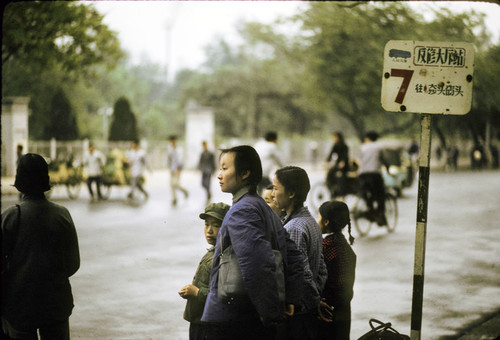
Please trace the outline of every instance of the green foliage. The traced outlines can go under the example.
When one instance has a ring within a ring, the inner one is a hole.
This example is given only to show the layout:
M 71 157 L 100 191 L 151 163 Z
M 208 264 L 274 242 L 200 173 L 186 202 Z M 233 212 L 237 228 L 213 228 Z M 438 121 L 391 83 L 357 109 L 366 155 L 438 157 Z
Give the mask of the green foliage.
M 25 1 L 21 2 L 11 2 L 5 7 L 2 28 L 2 65 L 14 60 L 34 71 L 40 70 L 58 63 L 65 72 L 85 73 L 90 70 L 90 66 L 101 63 L 106 63 L 111 66 L 115 61 L 120 59 L 123 55 L 115 34 L 102 24 L 102 16 L 91 6 L 69 1 Z
M 52 98 L 50 108 L 50 115 L 51 119 L 45 127 L 43 138 L 48 139 L 54 138 L 57 140 L 74 140 L 79 138 L 79 133 L 76 118 L 72 106 L 63 89 L 59 88 Z
M 109 138 L 110 141 L 129 141 L 138 139 L 137 127 L 135 114 L 131 111 L 130 104 L 127 98 L 121 97 L 115 102 L 110 129 Z

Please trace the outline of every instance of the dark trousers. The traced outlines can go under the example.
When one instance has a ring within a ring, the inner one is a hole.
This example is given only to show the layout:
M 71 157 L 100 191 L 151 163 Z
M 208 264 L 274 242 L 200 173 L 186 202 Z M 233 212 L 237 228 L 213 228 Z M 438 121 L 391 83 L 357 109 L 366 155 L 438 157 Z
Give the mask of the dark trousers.
M 95 182 L 96 184 L 97 197 L 100 198 L 102 198 L 101 191 L 100 192 L 101 182 L 101 177 L 99 176 L 89 176 L 87 179 L 87 184 L 89 192 L 92 198 L 93 196 L 94 198 L 94 193 L 92 189 L 92 183 Z
M 38 340 L 37 330 L 39 332 L 41 340 L 70 340 L 69 321 L 68 319 L 62 321 L 56 321 L 49 323 L 32 327 L 20 328 L 14 328 L 9 322 L 2 318 L 2 325 L 4 332 L 8 335 L 4 335 L 6 340 L 8 339 L 13 340 Z
M 211 324 L 207 326 L 205 339 L 210 340 L 275 340 L 276 336 L 276 326 L 271 326 L 267 327 L 263 325 L 261 321 L 257 319 L 241 322 L 223 323 L 217 324 Z
M 206 339 L 206 327 L 204 324 L 196 323 L 191 322 L 189 328 L 189 340 L 202 340 Z
M 374 210 L 374 202 L 376 202 L 377 206 L 376 212 L 381 213 L 385 213 L 385 187 L 383 178 L 380 173 L 364 173 L 359 175 L 359 178 L 361 186 L 361 191 L 363 199 L 365 200 L 370 211 Z
M 334 317 L 333 321 L 329 323 L 322 321 L 319 322 L 318 340 L 350 340 L 351 317 L 351 313 L 350 306 L 336 306 L 334 310 Z
M 210 187 L 212 174 L 209 172 L 203 172 L 202 175 L 202 186 L 205 190 L 207 195 L 207 199 L 210 199 L 211 197 Z
M 286 325 L 286 333 L 285 340 L 317 340 L 318 330 L 318 322 L 317 316 L 312 313 L 306 313 L 304 314 L 296 314 L 291 318 L 287 320 Z

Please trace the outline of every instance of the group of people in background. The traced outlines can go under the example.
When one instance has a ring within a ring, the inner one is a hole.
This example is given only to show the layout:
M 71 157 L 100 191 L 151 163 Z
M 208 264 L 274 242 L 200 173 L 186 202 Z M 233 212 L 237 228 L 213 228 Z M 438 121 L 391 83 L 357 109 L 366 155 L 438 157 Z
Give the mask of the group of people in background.
M 198 266 L 192 283 L 184 286 L 177 293 L 187 301 L 184 318 L 190 322 L 189 339 L 227 340 L 234 339 L 349 339 L 351 319 L 350 303 L 352 299 L 355 274 L 356 256 L 351 247 L 353 239 L 350 233 L 350 220 L 348 206 L 343 202 L 334 200 L 325 202 L 320 208 L 317 221 L 304 204 L 310 188 L 309 176 L 305 170 L 297 166 L 281 166 L 269 173 L 262 171 L 273 166 L 264 167 L 264 157 L 259 156 L 257 149 L 247 144 L 221 150 L 218 178 L 221 191 L 232 194 L 232 206 L 220 202 L 207 205 L 200 218 L 205 221 L 205 237 L 211 247 Z M 219 277 L 221 255 L 230 245 L 237 256 L 246 294 L 225 300 L 218 296 L 219 285 L 224 284 L 224 277 Z M 284 301 L 280 303 L 280 295 L 273 249 L 280 251 L 284 263 L 286 288 Z M 274 146 L 265 146 L 259 150 L 269 151 L 268 156 L 273 154 Z M 343 230 L 348 226 L 349 242 L 345 238 Z M 277 163 L 275 156 L 270 156 L 273 162 Z

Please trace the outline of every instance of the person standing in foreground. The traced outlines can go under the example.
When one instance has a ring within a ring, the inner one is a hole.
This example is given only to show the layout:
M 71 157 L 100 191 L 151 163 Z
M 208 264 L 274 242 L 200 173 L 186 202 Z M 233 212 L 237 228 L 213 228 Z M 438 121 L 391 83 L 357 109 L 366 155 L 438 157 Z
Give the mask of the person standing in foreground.
M 215 162 L 215 158 L 213 152 L 209 151 L 207 142 L 203 140 L 202 145 L 203 150 L 199 158 L 198 168 L 201 172 L 202 176 L 202 187 L 205 189 L 207 197 L 207 205 L 210 201 L 211 197 L 211 193 L 210 186 L 212 175 L 215 171 L 216 167 Z
M 206 339 L 211 340 L 260 340 L 275 339 L 278 325 L 283 319 L 285 315 L 292 316 L 294 312 L 294 307 L 300 300 L 303 277 L 302 257 L 296 246 L 281 225 L 279 218 L 256 192 L 262 176 L 262 168 L 258 154 L 252 146 L 243 145 L 222 150 L 218 179 L 223 192 L 231 193 L 233 197 L 233 205 L 224 218 L 217 241 L 210 281 L 210 289 L 201 321 L 211 323 Z M 226 248 L 231 244 L 240 264 L 246 295 L 235 297 L 234 300 L 224 301 L 218 297 L 218 286 L 221 250 Z M 277 281 L 275 257 L 271 247 L 278 242 L 285 266 L 286 298 L 284 307 L 280 301 Z M 273 235 L 277 235 L 277 242 L 272 242 Z
M 295 166 L 287 166 L 277 170 L 273 180 L 273 199 L 280 210 L 284 210 L 287 214 L 283 217 L 284 225 L 291 238 L 297 245 L 303 256 L 304 278 L 303 295 L 299 305 L 295 309 L 295 315 L 287 321 L 287 339 L 295 339 L 299 340 L 316 339 L 318 327 L 317 311 L 320 303 L 320 295 L 324 287 L 327 276 L 327 271 L 322 252 L 322 237 L 320 228 L 304 203 L 310 188 L 309 178 L 305 170 Z
M 322 243 L 323 252 L 328 271 L 328 276 L 325 287 L 322 294 L 323 301 L 329 306 L 333 307 L 333 316 L 329 321 L 327 316 L 322 317 L 320 323 L 318 340 L 349 340 L 350 336 L 351 320 L 351 301 L 353 297 L 353 289 L 355 277 L 356 256 L 351 247 L 353 243 L 354 239 L 351 234 L 351 227 L 348 207 L 344 202 L 336 201 L 329 201 L 322 204 L 319 209 L 318 223 L 321 229 L 323 234 L 327 234 Z M 349 244 L 341 230 L 348 225 L 349 239 Z
M 149 164 L 146 159 L 146 152 L 142 149 L 139 148 L 139 140 L 134 140 L 131 144 L 131 149 L 127 154 L 125 161 L 129 164 L 130 168 L 131 184 L 131 190 L 127 197 L 133 199 L 136 189 L 143 193 L 146 199 L 150 196 L 143 186 L 144 180 L 144 171 L 147 167 L 151 172 L 151 168 Z
M 214 203 L 207 206 L 204 213 L 200 214 L 200 218 L 204 220 L 204 232 L 207 242 L 212 246 L 202 258 L 196 271 L 192 284 L 186 285 L 179 290 L 179 294 L 182 298 L 187 299 L 186 307 L 184 313 L 184 319 L 190 322 L 189 335 L 189 340 L 201 340 L 205 339 L 205 325 L 201 323 L 201 319 L 207 295 L 210 278 L 210 273 L 212 266 L 215 247 L 217 237 L 222 221 L 230 206 L 223 203 Z
M 84 158 L 84 166 L 86 167 L 87 177 L 87 184 L 90 196 L 91 196 L 91 201 L 94 201 L 95 199 L 94 193 L 92 189 L 92 183 L 96 182 L 97 199 L 100 200 L 102 199 L 101 190 L 101 183 L 102 169 L 105 163 L 105 157 L 103 153 L 98 150 L 96 150 L 94 144 L 90 143 L 88 148 L 88 152 Z
M 170 170 L 170 181 L 172 200 L 172 206 L 177 206 L 177 190 L 180 190 L 184 195 L 186 199 L 188 196 L 188 191 L 180 185 L 180 179 L 181 173 L 183 166 L 182 158 L 177 147 L 177 136 L 173 135 L 169 137 L 170 146 L 168 152 L 168 158 L 167 163 Z
M 1 320 L 3 332 L 12 339 L 38 339 L 37 330 L 42 339 L 59 340 L 70 340 L 69 319 L 74 306 L 69 278 L 79 269 L 80 259 L 77 235 L 71 215 L 66 208 L 46 200 L 44 192 L 50 190 L 47 162 L 38 154 L 28 153 L 20 158 L 14 186 L 23 194 L 23 200 L 19 205 L 8 208 L 1 216 L 2 253 L 1 302 Z

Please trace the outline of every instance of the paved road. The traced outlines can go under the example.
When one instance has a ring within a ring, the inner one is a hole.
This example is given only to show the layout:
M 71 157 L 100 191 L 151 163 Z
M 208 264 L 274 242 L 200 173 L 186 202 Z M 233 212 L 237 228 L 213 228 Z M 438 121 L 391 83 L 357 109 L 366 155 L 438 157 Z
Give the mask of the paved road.
M 125 203 L 126 188 L 114 187 L 107 202 L 89 203 L 87 192 L 83 189 L 78 200 L 70 201 L 62 188 L 56 188 L 52 196 L 53 200 L 68 207 L 72 214 L 78 231 L 83 266 L 72 279 L 76 307 L 70 321 L 73 339 L 187 339 L 188 324 L 181 318 L 185 303 L 177 294 L 177 290 L 192 279 L 195 269 L 207 246 L 203 238 L 202 225 L 198 215 L 204 207 L 204 196 L 196 173 L 184 173 L 183 181 L 190 191 L 189 199 L 181 201 L 176 208 L 171 208 L 167 173 L 160 171 L 148 176 L 146 186 L 152 196 L 144 205 L 134 206 Z M 500 171 L 431 173 L 430 184 L 422 339 L 453 339 L 468 325 L 500 308 L 500 272 L 499 229 L 500 211 Z M 395 233 L 389 234 L 379 228 L 365 238 L 358 238 L 353 246 L 358 258 L 356 274 L 355 295 L 352 304 L 353 316 L 352 339 L 356 339 L 368 330 L 368 319 L 373 318 L 392 322 L 395 328 L 405 334 L 410 334 L 410 325 L 417 188 L 410 188 L 405 191 L 405 197 L 399 200 L 399 222 Z M 220 192 L 214 179 L 214 200 L 230 203 L 230 196 Z M 2 209 L 16 201 L 16 196 L 2 196 Z M 310 171 L 312 182 L 320 180 L 322 174 Z

